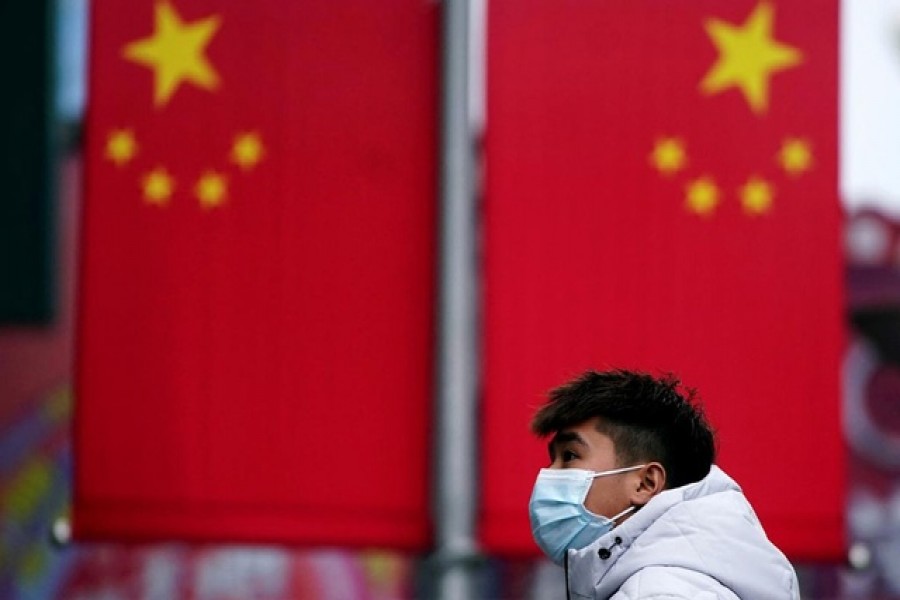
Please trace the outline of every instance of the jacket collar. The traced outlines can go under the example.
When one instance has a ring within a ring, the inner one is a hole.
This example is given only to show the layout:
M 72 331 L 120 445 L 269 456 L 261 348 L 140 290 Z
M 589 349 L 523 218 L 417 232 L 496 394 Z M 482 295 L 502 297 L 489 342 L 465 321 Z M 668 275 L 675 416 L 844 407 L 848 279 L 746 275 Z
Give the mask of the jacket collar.
M 677 488 L 666 490 L 654 497 L 643 507 L 614 529 L 600 537 L 588 546 L 579 550 L 569 550 L 566 559 L 567 586 L 572 597 L 593 597 L 598 583 L 604 578 L 604 588 L 615 590 L 621 586 L 631 573 L 615 569 L 618 560 L 631 546 L 640 535 L 670 509 L 683 501 L 730 489 L 740 491 L 740 487 L 714 464 L 708 475 L 701 481 Z

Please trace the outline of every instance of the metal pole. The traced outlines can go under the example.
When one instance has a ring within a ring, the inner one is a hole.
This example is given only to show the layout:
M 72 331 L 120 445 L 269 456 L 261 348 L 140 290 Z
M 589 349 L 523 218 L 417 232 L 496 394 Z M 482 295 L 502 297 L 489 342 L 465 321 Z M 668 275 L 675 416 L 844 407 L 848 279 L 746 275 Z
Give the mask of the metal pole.
M 477 212 L 473 174 L 474 141 L 469 121 L 469 0 L 442 0 L 442 64 L 440 174 L 439 318 L 437 360 L 435 483 L 436 552 L 433 562 L 437 597 L 443 600 L 470 600 L 478 597 L 474 576 L 478 555 L 475 531 L 478 481 L 476 459 L 477 454 L 476 417 L 478 385 L 477 262 L 476 244 Z

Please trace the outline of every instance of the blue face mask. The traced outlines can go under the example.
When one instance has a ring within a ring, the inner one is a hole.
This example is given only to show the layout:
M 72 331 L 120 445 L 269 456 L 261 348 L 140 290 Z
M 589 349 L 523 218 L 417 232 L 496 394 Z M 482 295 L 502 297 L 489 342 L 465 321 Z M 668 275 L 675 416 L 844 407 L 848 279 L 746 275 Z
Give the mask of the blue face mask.
M 592 513 L 585 508 L 584 502 L 594 478 L 628 472 L 642 468 L 644 464 L 602 472 L 596 472 L 580 469 L 541 469 L 535 483 L 529 506 L 532 534 L 537 544 L 553 562 L 562 565 L 567 550 L 584 548 L 614 527 L 617 519 L 635 509 L 630 507 L 612 517 L 606 517 Z

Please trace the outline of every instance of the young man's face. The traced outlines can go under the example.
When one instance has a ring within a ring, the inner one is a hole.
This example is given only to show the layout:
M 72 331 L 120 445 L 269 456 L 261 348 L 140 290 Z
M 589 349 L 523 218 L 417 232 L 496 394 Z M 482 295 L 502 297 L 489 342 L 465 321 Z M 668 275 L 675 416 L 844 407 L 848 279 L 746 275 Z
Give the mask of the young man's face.
M 597 430 L 598 417 L 559 431 L 550 441 L 549 447 L 552 469 L 578 468 L 598 472 L 633 466 L 618 464 L 612 439 Z M 639 472 L 631 472 L 595 478 L 584 502 L 585 507 L 594 514 L 611 517 L 631 506 L 632 493 L 640 484 Z

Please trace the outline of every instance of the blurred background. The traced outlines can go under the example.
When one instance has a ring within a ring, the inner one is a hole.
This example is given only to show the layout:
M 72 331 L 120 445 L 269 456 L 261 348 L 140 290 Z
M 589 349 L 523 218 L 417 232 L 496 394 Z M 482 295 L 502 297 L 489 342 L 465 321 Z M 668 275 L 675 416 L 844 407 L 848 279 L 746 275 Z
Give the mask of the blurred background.
M 73 385 L 77 248 L 84 186 L 83 122 L 92 105 L 87 101 L 89 0 L 58 0 L 50 3 L 5 3 L 0 11 L 7 66 L 25 92 L 4 98 L 3 181 L 25 181 L 7 186 L 2 193 L 0 232 L 5 277 L 0 284 L 25 290 L 6 305 L 0 330 L 0 598 L 143 599 L 319 598 L 380 600 L 428 597 L 429 561 L 427 555 L 410 552 L 332 548 L 302 549 L 280 546 L 167 543 L 66 542 L 71 502 Z M 847 561 L 797 563 L 804 598 L 900 598 L 900 0 L 844 0 L 840 10 L 840 184 L 843 220 L 846 346 L 840 374 L 844 441 L 849 459 L 846 488 Z M 541 559 L 487 557 L 477 577 L 485 598 L 556 598 L 564 587 L 560 570 Z M 46 130 L 20 127 L 33 111 L 49 113 Z M 483 29 L 484 4 L 472 3 L 475 31 Z M 16 193 L 36 200 L 25 206 L 15 200 Z M 482 94 L 476 75 L 472 96 Z

